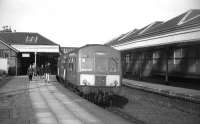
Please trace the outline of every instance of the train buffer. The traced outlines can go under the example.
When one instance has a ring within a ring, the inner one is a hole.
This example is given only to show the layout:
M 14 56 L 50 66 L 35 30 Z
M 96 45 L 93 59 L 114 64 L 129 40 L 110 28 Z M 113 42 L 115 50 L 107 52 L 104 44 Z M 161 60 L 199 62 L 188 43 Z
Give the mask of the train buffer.
M 183 88 L 171 86 L 164 85 L 158 84 L 149 83 L 141 81 L 137 81 L 133 80 L 123 79 L 123 83 L 126 87 L 127 86 L 134 88 L 140 89 L 151 92 L 156 93 L 167 96 L 178 98 L 191 101 L 193 102 L 200 103 L 200 91 L 198 90 Z

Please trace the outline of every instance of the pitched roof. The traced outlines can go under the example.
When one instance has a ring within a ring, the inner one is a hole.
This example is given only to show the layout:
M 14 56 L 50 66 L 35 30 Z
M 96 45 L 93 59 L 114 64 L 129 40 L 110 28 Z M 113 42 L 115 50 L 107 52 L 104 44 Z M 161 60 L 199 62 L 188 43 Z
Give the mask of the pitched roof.
M 124 34 L 122 34 L 119 36 L 104 44 L 108 45 L 112 45 L 117 43 L 118 44 L 129 36 L 135 34 L 136 33 L 138 29 L 133 29 L 135 30 L 132 30 Z
M 172 32 L 177 32 L 177 31 L 190 29 L 194 27 L 200 26 L 200 10 L 190 10 L 186 12 L 169 20 L 165 22 L 163 22 L 157 21 L 146 26 L 145 27 L 138 30 L 132 34 L 125 37 L 119 41 L 112 42 L 112 45 L 114 45 L 126 42 L 133 41 L 137 39 L 141 39 L 142 38 L 155 36 L 165 34 Z
M 0 37 L 0 42 L 9 48 L 16 52 L 20 52 L 19 51 L 6 43 L 4 39 Z
M 149 32 L 153 31 L 156 27 L 160 26 L 163 22 L 159 21 L 155 21 L 157 22 L 154 22 L 146 26 L 141 29 L 137 30 L 137 32 L 135 34 L 131 35 L 128 37 L 127 38 L 128 40 L 127 41 L 133 40 L 134 39 L 138 37 L 138 36 L 142 36 L 148 33 Z
M 148 25 L 141 29 L 140 30 L 138 34 L 143 34 L 147 32 L 151 31 L 157 27 L 158 26 L 162 24 L 164 22 L 159 21 L 155 21 L 157 22 L 154 22 Z
M 199 17 L 200 15 L 200 10 L 191 10 L 186 13 L 186 14 L 181 20 L 178 24 L 179 24 L 179 25 L 193 20 L 197 20 L 195 18 Z
M 120 41 L 130 36 L 132 36 L 138 33 L 138 29 L 135 29 L 127 33 L 122 37 L 119 39 L 117 40 Z
M 104 43 L 107 45 L 111 45 L 116 42 L 121 38 L 125 36 L 127 34 L 121 34 L 121 35 L 117 37 L 112 39 L 113 40 L 106 42 L 108 43 Z
M 156 32 L 166 32 L 166 33 L 170 32 L 184 29 L 194 27 L 194 25 L 198 24 L 199 26 L 200 24 L 200 23 L 195 23 L 200 21 L 199 18 L 195 18 L 198 17 L 199 17 L 200 13 L 200 10 L 190 10 L 180 15 L 169 20 L 165 22 L 161 25 L 154 29 L 153 31 L 147 33 Z M 189 25 L 189 27 L 187 26 L 185 25 Z
M 41 35 L 37 33 L 21 32 L 0 32 L 0 38 L 1 36 L 3 40 L 4 39 L 5 42 L 10 45 L 57 45 L 57 44 L 48 39 Z

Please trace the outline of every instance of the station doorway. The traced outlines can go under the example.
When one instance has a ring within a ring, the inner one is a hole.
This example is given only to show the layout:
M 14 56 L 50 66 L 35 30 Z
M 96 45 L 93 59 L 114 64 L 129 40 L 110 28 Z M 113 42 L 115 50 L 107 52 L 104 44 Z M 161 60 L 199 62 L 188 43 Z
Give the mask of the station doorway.
M 57 74 L 57 63 L 59 55 L 58 53 L 38 53 L 37 56 L 37 67 L 41 67 L 44 66 L 44 67 L 48 65 L 49 65 L 50 69 L 50 73 L 53 74 Z
M 19 75 L 26 75 L 27 73 L 27 69 L 28 69 L 30 65 L 34 65 L 35 63 L 35 59 L 36 61 L 36 67 L 39 68 L 43 66 L 44 67 L 48 65 L 49 65 L 51 75 L 52 74 L 56 74 L 57 68 L 57 62 L 59 54 L 60 53 L 39 53 L 39 52 L 35 54 L 36 53 L 31 52 L 29 53 L 21 53 L 18 57 L 18 63 L 19 67 L 18 69 Z M 35 57 L 36 54 L 36 59 Z

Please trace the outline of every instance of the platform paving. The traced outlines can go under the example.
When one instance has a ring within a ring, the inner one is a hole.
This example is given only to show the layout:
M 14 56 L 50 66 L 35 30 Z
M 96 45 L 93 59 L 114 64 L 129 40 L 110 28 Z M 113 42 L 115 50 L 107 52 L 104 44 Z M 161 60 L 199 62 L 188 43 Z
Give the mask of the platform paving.
M 0 124 L 110 124 L 114 123 L 115 124 L 128 124 L 130 123 L 118 116 L 99 107 L 76 95 L 70 91 L 63 87 L 56 81 L 51 81 L 47 82 L 43 80 L 39 79 L 34 79 L 33 81 L 29 82 L 26 76 L 20 77 L 15 77 L 4 85 L 4 86 L 0 88 Z
M 169 86 L 158 84 L 154 84 L 146 82 L 141 81 L 137 81 L 133 80 L 123 79 L 123 84 L 128 86 L 131 87 L 144 90 L 157 93 L 164 95 L 175 97 L 179 98 L 184 99 L 195 102 L 200 103 L 200 90 L 196 90 L 184 88 Z

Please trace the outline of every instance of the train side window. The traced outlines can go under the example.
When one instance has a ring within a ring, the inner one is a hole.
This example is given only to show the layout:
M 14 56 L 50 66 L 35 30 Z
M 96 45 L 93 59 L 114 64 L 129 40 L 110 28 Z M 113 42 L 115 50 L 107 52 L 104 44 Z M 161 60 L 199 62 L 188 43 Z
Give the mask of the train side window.
M 68 58 L 68 67 L 70 72 L 73 72 L 74 71 L 73 58 Z
M 76 67 L 75 64 L 75 58 L 70 58 L 70 59 L 69 63 L 70 61 L 69 65 L 70 67 L 69 68 L 71 72 L 75 72 Z
M 69 63 L 69 70 L 71 73 L 72 69 L 72 63 Z
M 74 58 L 73 65 L 73 72 L 76 72 L 76 58 Z

